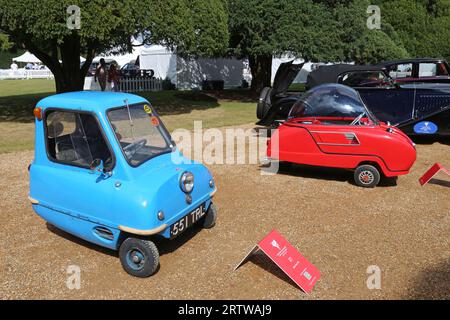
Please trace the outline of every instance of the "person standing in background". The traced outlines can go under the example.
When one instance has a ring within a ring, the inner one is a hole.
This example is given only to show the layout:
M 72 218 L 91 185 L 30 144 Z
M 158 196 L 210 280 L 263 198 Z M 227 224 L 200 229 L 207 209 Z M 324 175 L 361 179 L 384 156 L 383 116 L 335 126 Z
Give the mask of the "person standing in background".
M 111 64 L 108 74 L 108 82 L 112 84 L 111 85 L 112 90 L 116 92 L 119 91 L 120 78 L 120 74 L 115 65 L 116 64 Z
M 94 77 L 94 82 L 97 82 L 97 78 L 102 91 L 105 91 L 106 86 L 107 74 L 106 62 L 105 62 L 104 58 L 101 58 L 100 61 L 99 65 L 96 70 Z
M 13 70 L 17 70 L 18 68 L 18 66 L 13 60 L 11 66 L 10 64 L 10 69 Z

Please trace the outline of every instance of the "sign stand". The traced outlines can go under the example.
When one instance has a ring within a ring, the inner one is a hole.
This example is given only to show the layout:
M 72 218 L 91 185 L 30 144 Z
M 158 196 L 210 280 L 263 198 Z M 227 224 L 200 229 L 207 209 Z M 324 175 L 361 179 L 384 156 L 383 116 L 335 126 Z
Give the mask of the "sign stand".
M 261 250 L 267 256 L 292 280 L 307 294 L 311 293 L 313 288 L 320 277 L 320 273 L 318 269 L 305 258 L 284 238 L 275 230 L 274 230 L 256 245 L 252 249 L 241 261 L 235 268 L 235 271 L 247 261 L 252 255 Z
M 448 175 L 450 175 L 450 171 L 444 167 L 444 166 L 439 163 L 437 163 L 429 169 L 419 180 L 420 184 L 423 186 L 429 182 L 438 172 L 442 171 L 446 173 Z

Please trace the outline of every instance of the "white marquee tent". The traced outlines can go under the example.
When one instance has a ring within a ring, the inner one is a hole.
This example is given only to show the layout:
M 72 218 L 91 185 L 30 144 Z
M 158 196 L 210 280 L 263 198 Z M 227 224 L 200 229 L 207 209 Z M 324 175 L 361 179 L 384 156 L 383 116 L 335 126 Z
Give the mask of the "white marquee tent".
M 24 63 L 41 63 L 41 61 L 34 55 L 27 51 L 18 57 L 11 59 L 15 62 Z
M 18 57 L 11 59 L 15 62 L 24 63 L 41 63 L 41 61 L 33 54 L 27 51 Z M 85 59 L 84 58 L 80 56 L 80 61 L 85 61 Z
M 225 87 L 237 87 L 241 85 L 243 76 L 243 60 L 218 58 L 210 59 L 203 58 L 195 59 L 184 58 L 169 50 L 165 47 L 157 45 L 143 48 L 140 53 L 140 69 L 153 69 L 155 72 L 155 77 L 163 79 L 169 78 L 175 84 L 178 89 L 192 89 L 201 88 L 202 80 L 223 80 Z

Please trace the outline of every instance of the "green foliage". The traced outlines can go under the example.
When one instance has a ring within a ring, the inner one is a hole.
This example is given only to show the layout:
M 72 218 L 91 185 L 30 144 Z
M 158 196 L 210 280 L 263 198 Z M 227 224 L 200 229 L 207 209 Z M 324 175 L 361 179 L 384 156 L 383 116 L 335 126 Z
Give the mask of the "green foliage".
M 414 1 L 408 0 L 379 0 L 374 3 L 380 5 L 383 23 L 391 26 L 395 30 L 408 53 L 412 57 L 439 57 L 450 58 L 450 0 L 418 0 Z
M 125 1 L 109 0 L 0 0 L 0 29 L 10 36 L 15 43 L 22 44 L 48 66 L 55 76 L 58 91 L 80 90 L 90 62 L 95 55 L 113 50 L 121 52 L 131 51 L 131 35 L 140 35 L 146 43 L 160 43 L 175 47 L 181 54 L 211 56 L 223 54 L 228 45 L 227 10 L 224 0 L 131 0 Z M 81 12 L 81 28 L 73 31 L 67 27 L 68 14 L 66 9 L 71 5 L 77 5 Z M 79 54 L 86 56 L 87 62 L 80 70 Z
M 6 51 L 12 48 L 13 47 L 13 43 L 9 41 L 9 39 L 8 35 L 0 33 L 0 52 L 2 51 Z
M 372 61 L 395 58 L 401 58 L 407 55 L 398 36 L 392 26 L 387 25 L 385 30 L 368 30 L 367 25 L 367 9 L 371 2 L 367 0 L 337 0 L 333 1 L 317 0 L 229 0 L 231 46 L 237 54 L 244 56 L 259 55 L 278 55 L 289 52 L 311 61 Z
M 409 57 L 434 56 L 450 56 L 450 0 L 421 0 L 417 1 L 405 0 L 337 0 L 331 1 L 327 0 L 229 0 L 231 45 L 235 52 L 243 56 L 254 55 L 275 55 L 289 51 L 308 60 L 317 61 L 357 61 L 376 62 L 382 60 Z M 381 6 L 382 30 L 368 30 L 367 25 L 367 7 L 372 4 Z
M 222 53 L 226 46 L 221 44 L 227 41 L 227 15 L 224 3 L 220 0 L 176 0 L 166 1 L 158 0 L 130 1 L 106 0 L 0 0 L 0 28 L 6 30 L 16 38 L 21 39 L 20 33 L 24 32 L 23 37 L 32 37 L 40 42 L 49 41 L 55 41 L 61 43 L 74 32 L 67 27 L 67 19 L 69 15 L 66 11 L 68 6 L 77 4 L 81 9 L 81 28 L 75 32 L 80 38 L 83 45 L 94 42 L 98 45 L 98 52 L 120 46 L 125 50 L 129 48 L 130 36 L 142 32 L 146 34 L 146 40 L 154 43 L 159 42 L 166 42 L 188 53 L 207 55 Z
M 356 42 L 353 45 L 354 50 L 352 54 L 353 60 L 358 64 L 376 64 L 382 61 L 405 58 L 409 58 L 408 52 L 402 46 L 398 46 L 387 34 L 379 30 L 372 30 L 369 32 L 365 32 L 362 37 L 358 38 Z
M 282 54 L 288 51 L 293 52 L 303 52 L 311 43 L 307 40 L 312 40 L 313 32 L 307 27 L 312 24 L 311 20 L 317 18 L 313 14 L 313 5 L 311 1 L 305 0 L 296 1 L 288 0 L 229 0 L 229 28 L 233 53 L 243 56 Z

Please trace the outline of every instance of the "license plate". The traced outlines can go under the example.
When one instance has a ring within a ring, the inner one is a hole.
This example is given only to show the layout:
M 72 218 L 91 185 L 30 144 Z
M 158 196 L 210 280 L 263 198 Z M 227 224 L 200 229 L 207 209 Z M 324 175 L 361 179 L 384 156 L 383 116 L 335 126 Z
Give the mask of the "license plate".
M 199 220 L 206 214 L 206 209 L 205 204 L 203 204 L 198 207 L 173 224 L 170 229 L 170 233 L 171 239 L 175 238 L 198 221 Z

